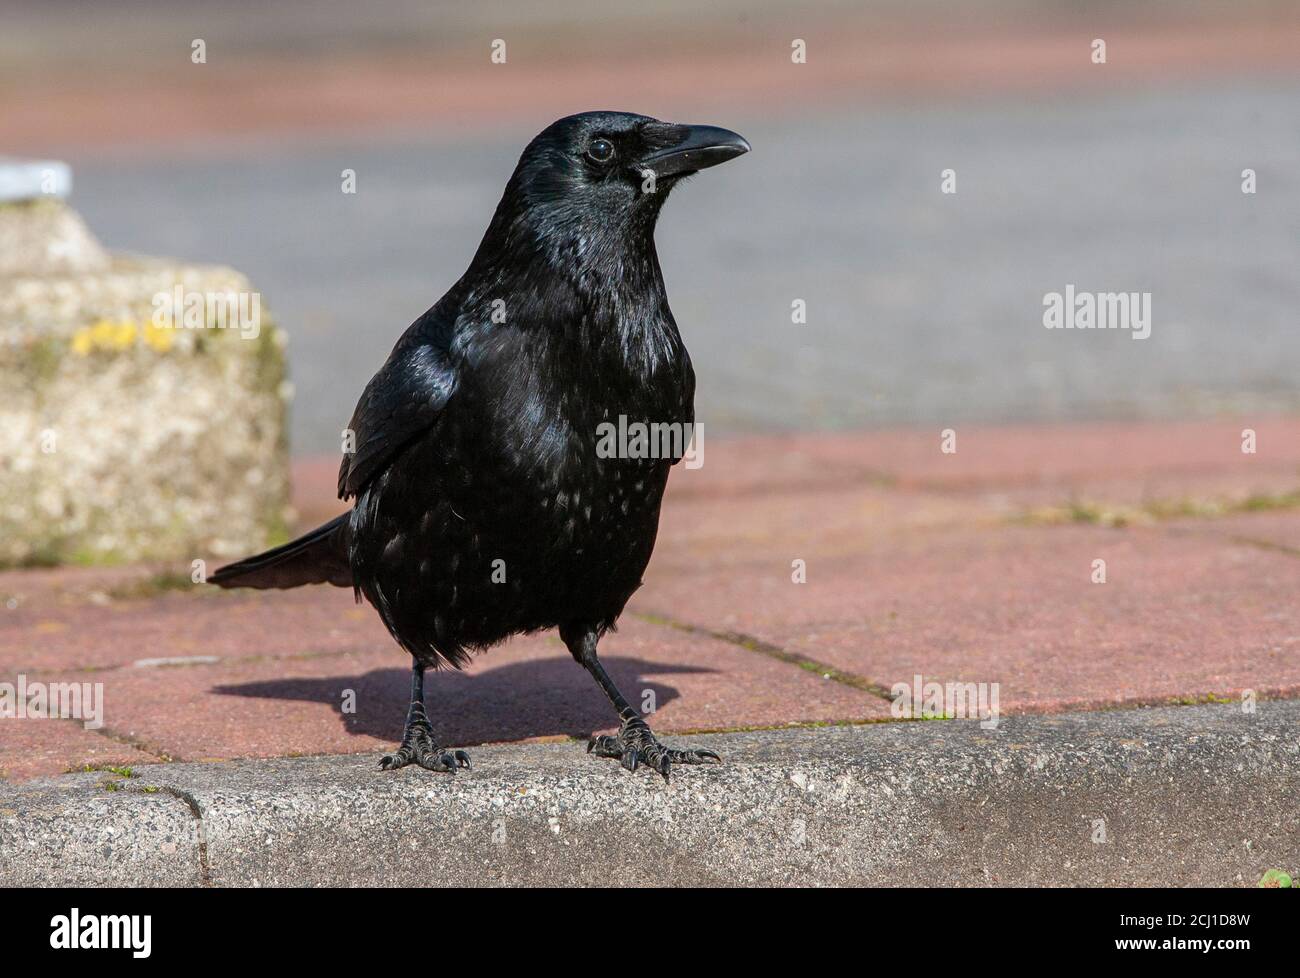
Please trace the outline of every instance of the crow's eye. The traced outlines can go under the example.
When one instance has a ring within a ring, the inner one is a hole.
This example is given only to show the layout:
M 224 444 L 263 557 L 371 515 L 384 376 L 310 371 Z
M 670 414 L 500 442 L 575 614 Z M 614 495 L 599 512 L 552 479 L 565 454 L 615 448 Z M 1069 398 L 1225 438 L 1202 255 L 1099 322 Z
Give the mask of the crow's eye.
M 587 154 L 589 158 L 598 163 L 607 163 L 612 160 L 615 154 L 615 150 L 613 145 L 610 141 L 603 138 L 596 138 L 588 145 Z

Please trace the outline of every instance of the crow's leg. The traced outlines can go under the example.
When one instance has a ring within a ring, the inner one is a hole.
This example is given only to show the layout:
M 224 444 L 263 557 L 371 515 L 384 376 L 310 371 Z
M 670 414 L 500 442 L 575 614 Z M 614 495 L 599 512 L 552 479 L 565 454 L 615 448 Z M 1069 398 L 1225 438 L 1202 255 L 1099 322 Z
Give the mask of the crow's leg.
M 619 733 L 613 736 L 603 735 L 591 737 L 587 751 L 602 757 L 620 758 L 622 766 L 633 772 L 642 762 L 668 779 L 672 763 L 699 764 L 709 760 L 720 761 L 719 755 L 707 749 L 674 749 L 666 747 L 659 742 L 648 725 L 622 696 L 597 658 L 597 630 L 587 627 L 561 629 L 561 636 L 573 656 L 593 677 L 603 690 L 618 713 L 621 723 Z
M 417 660 L 413 660 L 412 679 L 412 696 L 402 742 L 396 752 L 384 756 L 379 764 L 383 770 L 394 770 L 413 763 L 430 770 L 454 773 L 458 767 L 470 768 L 470 757 L 462 750 L 449 751 L 436 745 L 433 735 L 433 729 L 425 710 L 423 685 L 425 666 Z

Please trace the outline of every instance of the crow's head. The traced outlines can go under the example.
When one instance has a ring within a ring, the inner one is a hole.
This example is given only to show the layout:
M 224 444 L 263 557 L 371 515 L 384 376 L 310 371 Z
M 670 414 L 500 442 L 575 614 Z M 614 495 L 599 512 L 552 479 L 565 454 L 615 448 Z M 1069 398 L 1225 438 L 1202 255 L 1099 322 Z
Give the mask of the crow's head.
M 631 113 L 604 111 L 582 113 L 558 120 L 533 139 L 523 153 L 500 206 L 511 221 L 545 233 L 590 233 L 603 238 L 609 233 L 650 232 L 667 193 L 681 178 L 748 152 L 749 142 L 734 132 L 713 126 L 671 124 Z

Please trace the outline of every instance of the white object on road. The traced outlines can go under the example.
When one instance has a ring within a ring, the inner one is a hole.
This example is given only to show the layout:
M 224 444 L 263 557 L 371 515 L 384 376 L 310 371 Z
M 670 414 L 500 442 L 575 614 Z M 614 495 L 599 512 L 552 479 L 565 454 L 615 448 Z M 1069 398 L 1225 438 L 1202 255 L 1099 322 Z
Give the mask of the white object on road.
M 70 195 L 72 184 L 71 169 L 66 162 L 51 160 L 34 160 L 0 157 L 0 203 L 21 201 L 47 197 L 65 198 Z

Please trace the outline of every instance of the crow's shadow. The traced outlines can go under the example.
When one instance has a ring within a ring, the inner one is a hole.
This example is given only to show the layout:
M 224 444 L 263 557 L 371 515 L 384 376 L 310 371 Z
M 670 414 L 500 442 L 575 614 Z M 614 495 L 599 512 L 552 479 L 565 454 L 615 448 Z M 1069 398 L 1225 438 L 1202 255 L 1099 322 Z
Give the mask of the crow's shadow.
M 587 737 L 594 731 L 618 726 L 617 716 L 602 691 L 581 666 L 566 656 L 511 663 L 472 674 L 446 669 L 425 673 L 425 702 L 439 739 L 445 744 L 464 745 L 560 735 Z M 225 695 L 327 703 L 338 713 L 347 732 L 395 741 L 400 739 L 409 701 L 410 670 L 394 668 L 373 670 L 360 675 L 271 680 L 213 687 L 214 692 Z M 658 709 L 681 695 L 675 687 L 643 678 L 647 674 L 656 675 L 713 672 L 705 668 L 611 656 L 600 659 L 617 686 L 636 709 Z M 355 705 L 355 712 L 346 712 L 348 705 Z

